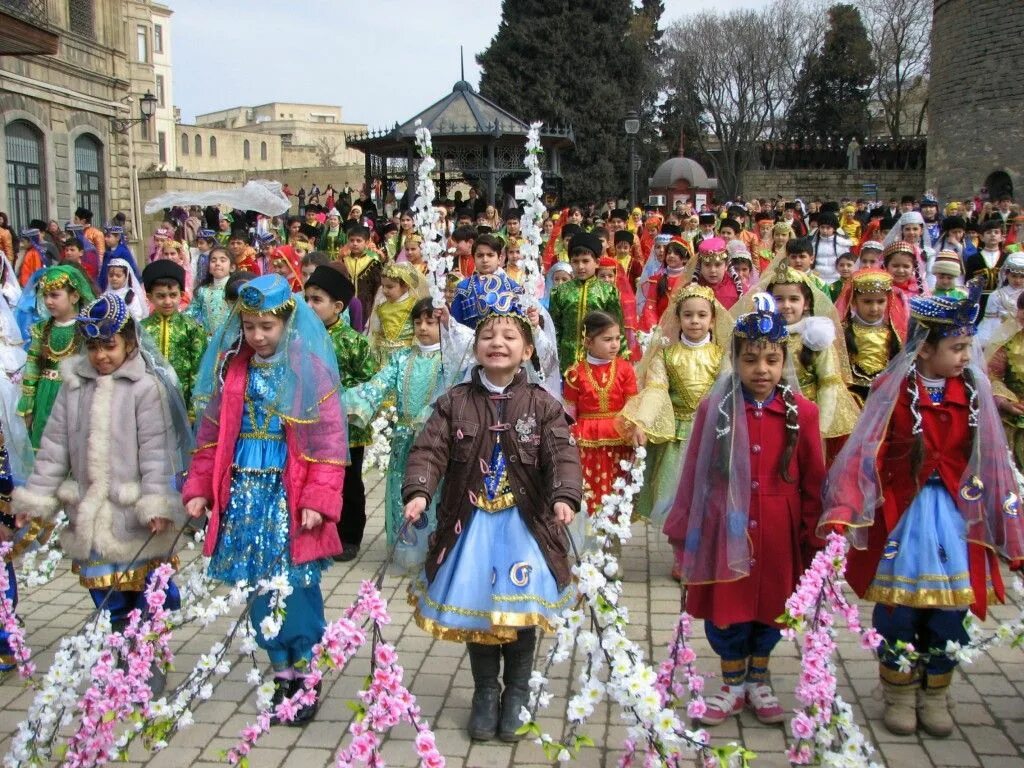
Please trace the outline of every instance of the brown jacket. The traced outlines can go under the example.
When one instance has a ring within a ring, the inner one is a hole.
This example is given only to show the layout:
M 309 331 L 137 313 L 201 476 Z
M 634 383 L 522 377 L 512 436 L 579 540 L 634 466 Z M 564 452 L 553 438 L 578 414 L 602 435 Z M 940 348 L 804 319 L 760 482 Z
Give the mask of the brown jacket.
M 430 541 L 425 567 L 428 580 L 432 581 L 475 509 L 469 495 L 483 493 L 484 471 L 490 460 L 495 435 L 500 441 L 507 460 L 508 481 L 522 518 L 536 540 L 560 588 L 564 588 L 571 582 L 566 528 L 554 519 L 553 504 L 561 500 L 578 512 L 582 496 L 582 475 L 578 449 L 570 436 L 568 420 L 561 405 L 540 386 L 529 384 L 521 371 L 502 395 L 493 395 L 481 384 L 477 367 L 470 382 L 458 385 L 439 398 L 434 411 L 414 443 L 408 460 L 402 491 L 404 503 L 420 495 L 429 501 L 444 478 L 444 486 L 437 510 L 437 528 Z M 499 423 L 494 399 L 507 396 L 503 423 Z

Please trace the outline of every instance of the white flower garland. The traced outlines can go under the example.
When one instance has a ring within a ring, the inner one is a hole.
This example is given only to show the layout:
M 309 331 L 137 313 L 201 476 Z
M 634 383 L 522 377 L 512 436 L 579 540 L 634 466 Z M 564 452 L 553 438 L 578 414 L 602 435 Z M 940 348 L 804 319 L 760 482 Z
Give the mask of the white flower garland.
M 524 240 L 520 248 L 521 262 L 524 272 L 523 287 L 525 291 L 525 302 L 528 307 L 536 306 L 543 285 L 540 253 L 543 245 L 541 225 L 546 208 L 543 202 L 543 179 L 539 160 L 544 151 L 540 142 L 540 129 L 543 123 L 537 122 L 531 124 L 527 137 L 525 158 L 524 163 L 529 173 L 526 183 L 526 193 L 522 223 L 522 233 Z
M 20 586 L 30 587 L 41 586 L 50 582 L 55 577 L 57 567 L 63 558 L 63 553 L 56 545 L 59 539 L 59 535 L 68 524 L 68 519 L 64 511 L 59 511 L 56 517 L 54 526 L 45 543 L 30 547 L 21 557 L 21 561 L 18 570 L 18 582 Z
M 416 228 L 423 239 L 422 254 L 432 278 L 429 287 L 434 306 L 440 308 L 445 306 L 444 291 L 446 275 L 453 269 L 452 257 L 446 253 L 443 233 L 438 228 L 439 214 L 434 206 L 435 186 L 431 175 L 437 163 L 432 156 L 432 144 L 430 131 L 417 120 L 415 136 L 420 158 L 417 170 L 416 196 L 412 207 Z
M 372 442 L 366 449 L 364 455 L 364 467 L 376 468 L 382 473 L 386 471 L 389 465 L 394 427 L 397 422 L 397 410 L 393 405 L 389 405 L 378 414 L 371 424 L 373 435 Z

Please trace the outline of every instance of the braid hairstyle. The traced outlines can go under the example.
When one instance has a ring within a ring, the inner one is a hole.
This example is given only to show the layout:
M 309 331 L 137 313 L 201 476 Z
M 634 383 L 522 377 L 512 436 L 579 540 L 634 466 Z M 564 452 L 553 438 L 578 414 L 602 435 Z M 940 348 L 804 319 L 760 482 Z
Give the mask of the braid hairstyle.
M 787 483 L 793 483 L 794 481 L 789 472 L 789 467 L 799 439 L 799 411 L 795 395 L 791 387 L 786 384 L 780 384 L 777 388 L 783 399 L 786 411 L 785 417 L 786 433 L 786 443 L 780 459 L 779 470 L 780 477 Z
M 922 415 L 919 409 L 920 394 L 918 385 L 919 377 L 916 360 L 911 366 L 907 376 L 907 390 L 910 400 L 909 406 L 912 418 L 912 427 L 911 432 L 913 443 L 910 452 L 911 474 L 915 484 L 919 488 L 919 482 L 918 478 L 924 457 L 924 445 Z
M 55 323 L 54 317 L 50 316 L 45 323 L 42 332 L 42 341 L 40 354 L 39 367 L 41 371 L 49 359 L 49 353 L 48 355 L 50 335 Z
M 741 296 L 746 292 L 741 279 L 731 263 L 726 269 L 727 274 L 733 282 L 739 296 Z
M 916 284 L 920 295 L 924 295 L 925 291 L 925 285 L 919 266 L 920 260 L 916 253 L 913 256 L 913 267 Z
M 231 361 L 240 353 L 244 340 L 244 332 L 240 329 L 236 340 L 224 354 L 223 359 L 221 360 L 217 374 L 222 389 L 224 388 L 226 373 Z
M 718 405 L 716 417 L 716 438 L 711 461 L 711 467 L 717 470 L 721 478 L 728 478 L 731 472 L 731 454 L 729 441 L 726 439 L 732 430 L 731 416 L 735 387 L 730 387 Z

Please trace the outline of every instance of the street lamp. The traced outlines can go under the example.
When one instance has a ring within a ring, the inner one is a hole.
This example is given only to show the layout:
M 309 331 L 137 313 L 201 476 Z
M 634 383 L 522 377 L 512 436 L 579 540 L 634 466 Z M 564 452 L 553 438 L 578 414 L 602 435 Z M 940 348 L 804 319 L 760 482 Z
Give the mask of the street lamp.
M 631 209 L 635 205 L 636 199 L 636 169 L 635 146 L 635 139 L 640 129 L 640 121 L 639 116 L 636 110 L 631 110 L 627 115 L 624 121 L 624 131 L 629 137 L 630 144 L 629 151 L 630 204 Z
M 140 111 L 142 116 L 139 118 L 112 118 L 112 127 L 115 132 L 123 134 L 128 133 L 133 125 L 144 123 L 149 121 L 155 113 L 157 106 L 158 99 L 148 90 L 140 99 Z

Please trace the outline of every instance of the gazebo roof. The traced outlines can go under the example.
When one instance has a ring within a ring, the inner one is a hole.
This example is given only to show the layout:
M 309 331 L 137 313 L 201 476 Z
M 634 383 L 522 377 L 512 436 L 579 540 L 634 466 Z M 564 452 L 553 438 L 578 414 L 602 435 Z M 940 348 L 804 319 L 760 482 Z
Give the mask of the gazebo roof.
M 433 139 L 479 141 L 483 139 L 499 141 L 506 136 L 520 142 L 530 129 L 529 124 L 476 92 L 467 81 L 461 80 L 456 83 L 451 92 L 413 117 L 389 130 L 370 131 L 347 137 L 347 144 L 354 148 L 380 155 L 405 154 L 407 148 L 414 142 L 417 121 L 430 130 Z M 575 142 L 572 128 L 542 129 L 541 137 L 543 146 L 572 147 Z

